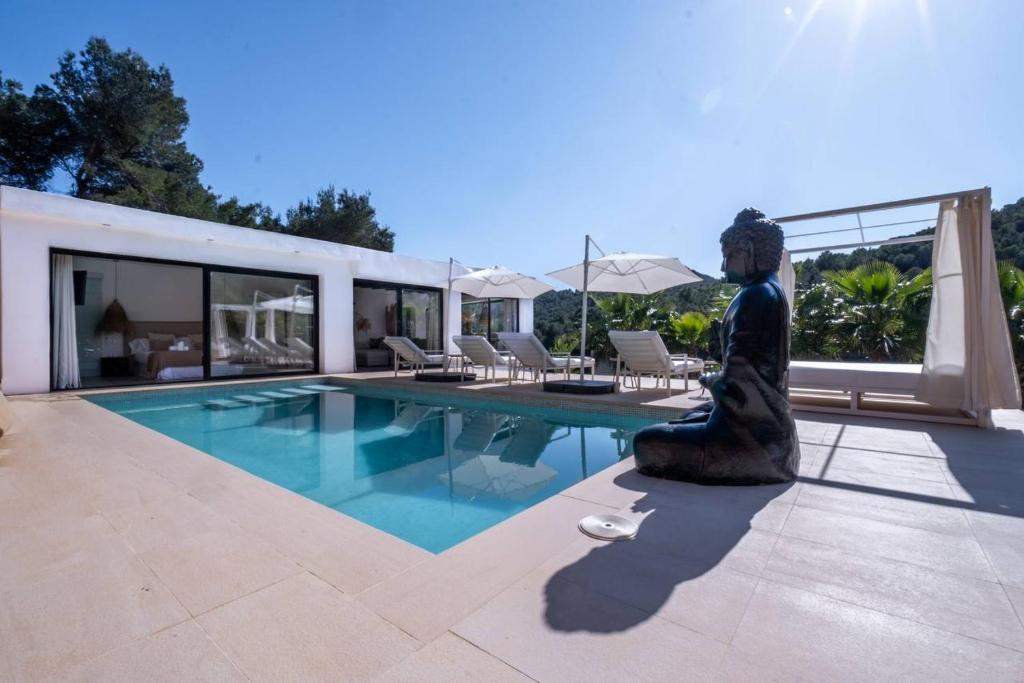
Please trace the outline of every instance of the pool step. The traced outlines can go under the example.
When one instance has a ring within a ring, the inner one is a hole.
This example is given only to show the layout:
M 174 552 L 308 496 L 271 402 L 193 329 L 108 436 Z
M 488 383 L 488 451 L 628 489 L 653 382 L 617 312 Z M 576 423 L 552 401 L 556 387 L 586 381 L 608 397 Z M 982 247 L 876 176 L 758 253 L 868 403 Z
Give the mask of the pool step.
M 274 399 L 292 399 L 304 396 L 314 395 L 325 392 L 345 391 L 345 388 L 322 384 L 313 384 L 296 387 L 289 387 L 278 390 L 269 390 L 248 394 L 235 395 L 224 399 L 211 399 L 203 403 L 204 408 L 216 410 L 224 410 L 255 406 L 274 403 Z
M 231 409 L 244 407 L 248 407 L 250 404 L 245 402 L 227 399 L 212 399 L 207 401 L 203 404 L 206 409 L 221 410 Z

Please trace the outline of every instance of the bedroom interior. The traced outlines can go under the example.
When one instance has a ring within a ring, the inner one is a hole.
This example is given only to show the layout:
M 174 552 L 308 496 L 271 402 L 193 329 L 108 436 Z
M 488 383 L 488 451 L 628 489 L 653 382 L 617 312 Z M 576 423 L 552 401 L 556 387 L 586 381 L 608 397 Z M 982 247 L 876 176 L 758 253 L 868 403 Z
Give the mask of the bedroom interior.
M 51 384 L 54 389 L 95 388 L 205 379 L 204 296 L 209 296 L 209 377 L 244 376 L 313 371 L 315 367 L 314 282 L 310 279 L 112 256 L 53 251 L 51 269 Z M 209 273 L 208 291 L 204 295 L 204 271 Z

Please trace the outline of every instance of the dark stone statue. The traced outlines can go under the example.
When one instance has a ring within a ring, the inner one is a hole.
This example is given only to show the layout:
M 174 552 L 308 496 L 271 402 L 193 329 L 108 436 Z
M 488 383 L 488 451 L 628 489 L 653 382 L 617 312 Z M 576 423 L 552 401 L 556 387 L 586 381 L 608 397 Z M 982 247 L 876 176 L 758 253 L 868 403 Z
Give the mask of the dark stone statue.
M 644 428 L 633 438 L 637 471 L 649 476 L 707 484 L 761 484 L 785 482 L 796 478 L 799 464 L 799 446 L 788 398 L 788 374 L 790 339 L 790 311 L 778 277 L 783 245 L 783 231 L 756 209 L 744 209 L 722 235 L 723 268 L 730 282 L 741 284 L 718 329 L 722 371 L 701 377 L 701 383 L 709 389 L 714 402 L 687 413 L 679 420 Z

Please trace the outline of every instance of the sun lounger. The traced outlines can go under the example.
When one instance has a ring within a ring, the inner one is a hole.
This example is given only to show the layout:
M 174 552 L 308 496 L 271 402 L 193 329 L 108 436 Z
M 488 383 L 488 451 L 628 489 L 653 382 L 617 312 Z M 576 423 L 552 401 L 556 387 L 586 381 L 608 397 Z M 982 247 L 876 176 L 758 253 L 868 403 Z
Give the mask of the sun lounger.
M 705 363 L 700 359 L 681 355 L 675 356 L 669 353 L 659 333 L 654 331 L 609 331 L 609 338 L 619 355 L 619 362 L 625 366 L 625 372 L 637 378 L 637 385 L 639 389 L 639 378 L 643 375 L 652 375 L 659 379 L 665 378 L 667 392 L 671 397 L 671 377 L 682 376 L 684 380 L 684 391 L 688 391 L 688 381 L 690 373 L 702 371 Z M 616 374 L 620 373 L 617 367 Z
M 513 383 L 513 375 L 517 375 L 520 368 L 533 371 L 534 381 L 538 381 L 538 377 L 543 378 L 549 370 L 561 372 L 567 379 L 571 370 L 581 368 L 580 358 L 576 357 L 555 357 L 547 350 L 536 336 L 532 333 L 498 332 L 499 339 L 509 350 L 516 361 L 516 365 L 509 375 L 509 384 Z M 587 357 L 583 365 L 582 372 L 589 368 L 593 377 L 595 362 L 593 358 Z
M 386 336 L 383 341 L 394 353 L 394 373 L 397 378 L 401 362 L 408 364 L 411 371 L 422 371 L 426 365 L 446 365 L 446 355 L 441 351 L 425 351 L 421 349 L 407 337 L 399 336 Z
M 488 369 L 490 369 L 492 378 L 496 380 L 497 369 L 500 365 L 510 371 L 511 366 L 510 359 L 496 350 L 485 337 L 478 335 L 460 335 L 452 337 L 454 342 L 462 352 L 466 358 L 475 365 L 484 366 L 484 380 L 488 375 Z

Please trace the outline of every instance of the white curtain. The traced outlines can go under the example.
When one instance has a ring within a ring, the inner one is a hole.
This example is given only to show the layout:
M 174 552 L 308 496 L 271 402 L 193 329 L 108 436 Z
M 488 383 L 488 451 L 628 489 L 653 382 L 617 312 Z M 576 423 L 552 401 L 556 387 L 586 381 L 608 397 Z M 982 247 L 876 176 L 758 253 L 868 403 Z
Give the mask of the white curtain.
M 81 386 L 77 343 L 73 273 L 73 259 L 71 255 L 57 254 L 53 256 L 52 277 L 53 308 L 51 326 L 53 339 L 52 360 L 52 374 L 55 389 L 77 388 Z
M 246 311 L 246 327 L 245 336 L 248 338 L 255 338 L 257 335 L 256 328 L 257 328 L 255 307 L 254 307 Z
M 1016 408 L 1020 406 L 1020 389 L 1014 369 L 1013 353 L 998 283 L 997 267 L 991 233 L 991 197 L 988 191 L 961 196 L 956 203 L 947 200 L 940 205 L 932 260 L 933 289 L 922 374 L 917 391 L 917 399 L 935 405 L 976 412 L 984 424 L 988 425 L 990 410 L 996 408 Z
M 211 349 L 215 359 L 222 359 L 230 355 L 226 346 L 227 330 L 226 314 L 224 309 L 215 305 L 212 310 L 211 323 Z
M 782 250 L 782 259 L 778 273 L 779 279 L 786 297 L 789 307 L 791 317 L 792 317 L 795 303 L 795 289 L 796 277 L 795 270 L 792 264 L 790 253 L 785 249 Z
M 265 312 L 264 337 L 271 342 L 276 343 L 275 310 L 273 309 L 267 309 Z

